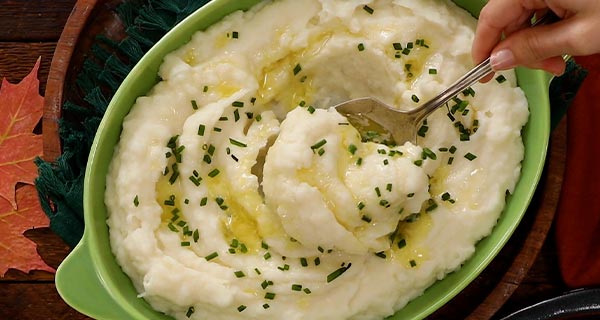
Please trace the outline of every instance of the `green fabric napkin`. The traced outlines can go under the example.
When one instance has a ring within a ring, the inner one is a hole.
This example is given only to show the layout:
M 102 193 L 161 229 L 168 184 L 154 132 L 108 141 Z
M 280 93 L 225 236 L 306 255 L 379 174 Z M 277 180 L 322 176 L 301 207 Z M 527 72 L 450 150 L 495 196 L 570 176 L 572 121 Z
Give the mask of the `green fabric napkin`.
M 110 100 L 120 84 L 132 68 L 154 44 L 180 21 L 208 2 L 208 0 L 148 0 L 141 3 L 137 1 L 125 1 L 117 7 L 116 12 L 122 21 L 126 32 L 126 37 L 117 43 L 101 35 L 99 36 L 76 79 L 77 87 L 80 97 L 64 102 L 62 109 L 63 118 L 59 121 L 59 133 L 63 146 L 63 154 L 54 162 L 47 162 L 40 159 L 35 160 L 38 166 L 39 176 L 35 182 L 43 208 L 50 220 L 50 228 L 64 240 L 69 246 L 74 247 L 82 237 L 84 228 L 83 207 L 83 180 L 89 151 L 99 124 Z
M 124 23 L 127 37 L 116 43 L 100 34 L 76 79 L 77 88 L 81 95 L 78 99 L 66 101 L 62 107 L 63 117 L 59 123 L 59 132 L 63 145 L 63 154 L 54 162 L 47 162 L 40 159 L 35 160 L 39 170 L 39 176 L 36 183 L 42 206 L 50 220 L 50 228 L 64 240 L 69 246 L 74 247 L 82 237 L 84 228 L 83 207 L 83 180 L 88 156 L 93 139 L 101 119 L 112 96 L 131 69 L 152 46 L 174 26 L 208 1 L 180 0 L 147 0 L 141 4 L 136 1 L 126 1 L 117 8 L 116 12 Z M 552 105 L 553 124 L 557 123 L 566 111 L 586 74 L 574 61 L 570 61 L 565 75 L 554 79 L 550 88 Z

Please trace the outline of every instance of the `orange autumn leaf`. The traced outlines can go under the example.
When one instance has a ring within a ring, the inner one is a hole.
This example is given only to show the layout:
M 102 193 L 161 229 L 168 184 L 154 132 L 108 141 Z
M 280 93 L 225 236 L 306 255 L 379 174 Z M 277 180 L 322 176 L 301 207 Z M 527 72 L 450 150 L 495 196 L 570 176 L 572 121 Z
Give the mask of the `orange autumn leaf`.
M 37 175 L 37 168 L 32 160 L 43 154 L 42 136 L 32 132 L 41 119 L 43 112 L 43 98 L 39 93 L 39 81 L 36 76 L 40 63 L 39 58 L 32 70 L 19 84 L 12 84 L 3 78 L 0 90 L 0 197 L 9 201 L 13 208 L 17 210 L 17 204 L 15 198 L 15 189 L 18 182 L 32 184 Z
M 16 190 L 16 199 L 18 206 L 18 210 L 15 210 L 7 200 L 0 198 L 0 258 L 0 277 L 3 277 L 10 267 L 27 273 L 32 270 L 42 270 L 50 272 L 56 271 L 46 264 L 37 253 L 36 244 L 24 236 L 23 232 L 33 228 L 47 227 L 49 224 L 49 220 L 42 210 L 39 201 L 35 187 L 28 185 L 23 185 Z

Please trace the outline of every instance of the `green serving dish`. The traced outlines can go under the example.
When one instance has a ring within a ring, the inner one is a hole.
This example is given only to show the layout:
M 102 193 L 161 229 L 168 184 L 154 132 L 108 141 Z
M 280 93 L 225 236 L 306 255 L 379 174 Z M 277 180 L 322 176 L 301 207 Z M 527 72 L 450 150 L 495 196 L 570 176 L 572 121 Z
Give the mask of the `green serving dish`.
M 58 268 L 56 275 L 56 286 L 63 299 L 76 310 L 97 319 L 171 319 L 170 317 L 153 310 L 145 300 L 139 298 L 129 278 L 123 273 L 111 251 L 109 241 L 106 208 L 104 202 L 105 179 L 115 146 L 118 142 L 123 120 L 138 96 L 145 95 L 158 81 L 157 72 L 164 56 L 189 41 L 194 32 L 204 29 L 218 21 L 231 12 L 250 8 L 261 0 L 213 0 L 180 23 L 152 48 L 131 71 L 114 96 L 100 125 L 89 155 L 84 184 L 84 202 L 85 230 L 82 240 Z M 525 156 L 522 166 L 522 174 L 513 195 L 509 197 L 507 205 L 492 234 L 478 243 L 475 254 L 458 270 L 427 289 L 423 295 L 410 302 L 407 306 L 393 315 L 390 319 L 420 319 L 429 315 L 449 301 L 474 280 L 499 252 L 513 233 L 527 209 L 543 170 L 549 138 L 550 126 L 550 113 L 548 93 L 549 75 L 543 72 L 524 69 L 517 69 L 518 82 L 529 100 L 530 114 L 529 122 L 523 130 Z M 459 5 L 477 17 L 486 0 L 454 0 Z

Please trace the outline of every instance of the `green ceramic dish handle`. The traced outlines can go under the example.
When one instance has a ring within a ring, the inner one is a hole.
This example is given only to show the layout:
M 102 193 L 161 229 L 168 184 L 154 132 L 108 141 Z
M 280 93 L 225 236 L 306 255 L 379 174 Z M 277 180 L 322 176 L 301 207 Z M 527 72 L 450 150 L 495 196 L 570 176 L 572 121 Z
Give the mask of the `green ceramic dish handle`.
M 123 309 L 112 299 L 104 285 L 104 281 L 97 272 L 92 260 L 88 243 L 87 238 L 85 234 L 82 240 L 59 266 L 56 273 L 56 284 L 57 290 L 62 298 L 71 306 L 75 309 L 95 319 L 121 319 L 125 313 Z

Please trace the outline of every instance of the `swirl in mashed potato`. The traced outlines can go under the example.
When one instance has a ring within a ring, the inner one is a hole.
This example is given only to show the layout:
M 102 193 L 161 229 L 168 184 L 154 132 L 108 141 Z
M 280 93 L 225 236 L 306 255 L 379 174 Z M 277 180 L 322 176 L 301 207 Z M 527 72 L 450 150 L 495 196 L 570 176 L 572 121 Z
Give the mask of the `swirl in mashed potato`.
M 476 242 L 490 233 L 505 204 L 505 193 L 512 191 L 519 177 L 524 150 L 520 134 L 528 116 L 527 102 L 510 71 L 491 83 L 475 85 L 429 117 L 420 129 L 418 144 L 388 145 L 363 140 L 357 130 L 330 106 L 352 98 L 371 96 L 403 109 L 411 109 L 436 94 L 471 67 L 470 50 L 476 20 L 450 2 L 431 0 L 387 0 L 285 0 L 261 3 L 248 12 L 236 12 L 205 31 L 196 33 L 190 42 L 166 57 L 160 71 L 161 80 L 146 97 L 139 97 L 126 119 L 107 179 L 106 199 L 111 244 L 116 258 L 139 292 L 155 309 L 180 319 L 225 319 L 248 318 L 271 319 L 379 319 L 394 313 L 436 281 L 454 270 L 473 254 Z

